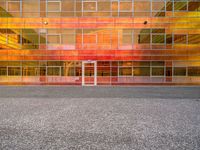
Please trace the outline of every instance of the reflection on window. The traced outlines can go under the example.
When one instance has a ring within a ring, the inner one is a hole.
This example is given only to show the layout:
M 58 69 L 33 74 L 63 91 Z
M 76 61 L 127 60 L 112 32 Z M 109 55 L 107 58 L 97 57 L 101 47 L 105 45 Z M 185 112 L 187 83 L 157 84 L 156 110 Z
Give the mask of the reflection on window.
M 162 2 L 158 1 L 156 2 L 152 2 L 152 11 L 165 11 L 165 3 L 163 0 Z
M 120 2 L 120 11 L 132 11 L 132 2 Z
M 164 67 L 152 67 L 152 76 L 164 76 Z
M 194 0 L 193 2 L 189 2 L 188 5 L 188 11 L 200 11 L 200 2 L 195 1 L 197 2 L 195 2 Z
M 0 67 L 0 76 L 6 76 L 7 74 L 7 67 Z
M 98 11 L 104 12 L 107 11 L 111 11 L 111 2 L 107 1 L 98 1 Z
M 61 2 L 59 1 L 48 1 L 47 6 L 48 12 L 60 12 L 61 10 Z
M 200 67 L 188 67 L 188 76 L 200 76 Z
M 152 35 L 152 43 L 157 43 L 158 44 L 165 43 L 165 36 L 163 35 L 158 34 L 156 35 Z
M 59 76 L 60 74 L 60 67 L 48 67 L 47 70 L 47 75 L 50 76 Z
M 8 76 L 21 76 L 21 67 L 8 67 Z
M 187 36 L 185 35 L 180 35 L 182 34 L 178 35 L 177 34 L 175 35 L 174 36 L 174 43 L 177 44 L 185 44 L 187 41 Z
M 188 44 L 199 44 L 200 42 L 200 34 L 192 34 L 188 35 Z
M 119 76 L 132 76 L 132 67 L 122 67 L 124 68 L 119 68 Z
M 186 67 L 174 67 L 174 76 L 186 76 Z
M 39 6 L 39 1 L 33 0 L 24 0 L 22 3 L 22 16 L 25 17 L 39 17 L 39 9 L 40 11 Z
M 186 11 L 187 9 L 187 2 L 174 2 L 174 11 Z
M 146 44 L 151 42 L 150 38 L 151 40 L 150 35 L 151 34 L 141 34 L 139 35 L 138 36 L 138 43 L 142 44 Z
M 39 68 L 37 67 L 23 67 L 23 71 L 22 72 L 23 76 L 39 76 Z
M 20 12 L 20 1 L 8 1 L 7 4 L 7 11 L 12 12 Z
M 110 67 L 98 67 L 97 70 L 97 76 L 110 76 Z
M 134 67 L 133 70 L 133 75 L 136 76 L 150 76 L 150 67 Z
M 60 39 L 61 41 L 60 36 L 61 35 L 48 35 L 47 38 L 48 38 L 48 42 L 46 43 L 51 44 L 60 44 Z
M 151 2 L 149 1 L 142 1 L 144 2 L 139 1 L 135 1 L 134 4 L 134 11 L 137 12 L 150 12 L 151 10 Z
M 86 11 L 96 11 L 97 9 L 97 2 L 83 2 L 83 10 Z

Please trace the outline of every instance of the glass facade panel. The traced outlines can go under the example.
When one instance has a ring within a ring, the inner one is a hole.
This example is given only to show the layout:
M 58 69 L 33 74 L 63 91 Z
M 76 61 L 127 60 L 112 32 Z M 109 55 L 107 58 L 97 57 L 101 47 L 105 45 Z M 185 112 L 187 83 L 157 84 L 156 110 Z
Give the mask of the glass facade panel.
M 81 85 L 84 68 L 86 77 L 97 76 L 97 84 L 107 84 L 111 85 L 124 84 L 132 85 L 137 83 L 146 84 L 180 84 L 184 83 L 189 84 L 200 84 L 199 68 L 200 64 L 200 2 L 196 0 L 34 0 L 0 0 L 0 76 L 3 78 L 9 76 L 7 83 L 13 83 L 17 77 L 22 85 L 26 82 L 32 84 L 63 84 L 72 84 Z M 92 62 L 97 64 L 96 68 L 90 66 L 83 68 L 83 62 Z M 4 80 L 0 80 L 0 84 L 5 84 Z
M 164 68 L 162 67 L 152 67 L 152 76 L 164 76 Z
M 175 67 L 174 70 L 174 76 L 186 76 L 186 67 Z

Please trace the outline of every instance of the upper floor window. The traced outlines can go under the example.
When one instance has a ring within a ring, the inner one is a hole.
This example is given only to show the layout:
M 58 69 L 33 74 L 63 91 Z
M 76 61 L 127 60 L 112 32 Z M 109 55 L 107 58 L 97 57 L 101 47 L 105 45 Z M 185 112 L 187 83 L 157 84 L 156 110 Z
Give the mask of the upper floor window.
M 97 2 L 95 1 L 84 1 L 83 4 L 83 10 L 86 11 L 97 11 Z
M 60 12 L 61 10 L 61 1 L 48 1 L 47 4 L 47 8 L 48 12 Z
M 8 1 L 7 4 L 7 11 L 10 12 L 20 12 L 20 1 Z

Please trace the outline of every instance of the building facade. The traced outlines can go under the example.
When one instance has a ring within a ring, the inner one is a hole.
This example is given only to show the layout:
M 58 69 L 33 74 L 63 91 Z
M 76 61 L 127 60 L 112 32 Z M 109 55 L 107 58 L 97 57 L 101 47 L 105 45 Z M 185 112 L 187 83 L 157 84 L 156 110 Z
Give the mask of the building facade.
M 156 84 L 161 85 L 200 84 L 200 0 L 0 0 L 0 84 L 46 84 L 69 85 L 115 85 Z

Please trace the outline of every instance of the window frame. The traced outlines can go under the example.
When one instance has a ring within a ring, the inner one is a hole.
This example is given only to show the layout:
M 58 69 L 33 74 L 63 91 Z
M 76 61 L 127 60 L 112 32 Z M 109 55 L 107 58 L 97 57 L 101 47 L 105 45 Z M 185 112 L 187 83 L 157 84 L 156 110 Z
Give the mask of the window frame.
M 54 13 L 63 11 L 62 10 L 62 6 L 61 1 L 47 1 L 46 6 L 46 11 L 47 9 L 46 13 L 50 13 L 53 12 Z M 51 10 L 50 12 L 48 5 L 50 3 L 59 3 L 59 10 Z

